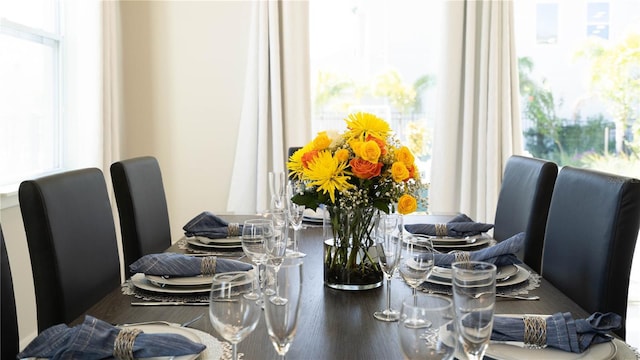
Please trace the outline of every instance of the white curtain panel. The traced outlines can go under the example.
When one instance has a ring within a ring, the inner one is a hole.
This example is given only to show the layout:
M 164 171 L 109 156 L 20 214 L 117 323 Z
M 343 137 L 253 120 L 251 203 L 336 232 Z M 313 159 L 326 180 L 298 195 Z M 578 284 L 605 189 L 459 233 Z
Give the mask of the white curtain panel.
M 441 74 L 441 108 L 435 125 L 434 154 L 430 195 L 430 211 L 435 212 L 462 212 L 479 221 L 493 222 L 502 178 L 504 164 L 510 155 L 522 153 L 522 134 L 519 115 L 518 75 L 514 41 L 513 6 L 512 1 L 448 1 L 446 5 L 446 39 L 443 53 L 446 57 Z
M 286 148 L 302 143 L 308 139 L 310 113 L 308 43 L 308 4 L 304 2 L 276 1 L 254 1 L 251 35 L 248 56 L 244 98 L 233 170 L 227 205 L 227 211 L 234 213 L 251 213 L 260 212 L 268 208 L 269 200 L 267 175 L 269 171 L 285 172 Z
M 103 170 L 107 175 L 111 163 L 120 159 L 120 138 L 122 111 L 122 81 L 121 83 L 122 70 L 120 20 L 120 15 L 119 2 L 115 1 L 101 1 L 102 9 L 102 38 L 103 42 L 102 53 L 102 103 L 103 125 Z

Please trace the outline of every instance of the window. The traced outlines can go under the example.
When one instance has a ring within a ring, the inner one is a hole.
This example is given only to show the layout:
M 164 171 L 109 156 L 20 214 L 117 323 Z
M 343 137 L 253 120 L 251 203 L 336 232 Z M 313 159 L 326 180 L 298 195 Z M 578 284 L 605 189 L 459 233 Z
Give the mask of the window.
M 0 131 L 0 187 L 15 183 L 25 178 L 59 169 L 61 165 L 60 152 L 60 123 L 61 100 L 59 95 L 61 83 L 60 52 L 62 45 L 57 2 L 43 1 L 0 1 L 0 75 Z
M 609 39 L 609 4 L 604 2 L 595 2 L 587 4 L 587 36 L 596 36 L 605 39 Z
M 538 44 L 556 44 L 558 37 L 558 3 L 538 3 L 536 11 L 536 38 Z
M 3 199 L 11 196 L 18 188 L 20 182 L 26 179 L 76 168 L 100 165 L 102 156 L 100 92 L 101 88 L 100 73 L 100 2 L 96 0 L 71 1 L 67 0 L 28 0 L 10 1 L 0 0 L 0 86 L 0 195 Z M 12 206 L 16 203 L 15 199 L 3 201 L 2 206 Z
M 312 124 L 314 132 L 325 130 L 343 130 L 345 117 L 350 113 L 360 111 L 373 113 L 388 121 L 400 140 L 413 150 L 424 181 L 429 179 L 431 152 L 431 137 L 437 104 L 435 84 L 441 35 L 440 26 L 442 1 L 407 0 L 399 1 L 367 0 L 331 1 L 311 0 L 310 5 L 310 38 L 312 97 Z

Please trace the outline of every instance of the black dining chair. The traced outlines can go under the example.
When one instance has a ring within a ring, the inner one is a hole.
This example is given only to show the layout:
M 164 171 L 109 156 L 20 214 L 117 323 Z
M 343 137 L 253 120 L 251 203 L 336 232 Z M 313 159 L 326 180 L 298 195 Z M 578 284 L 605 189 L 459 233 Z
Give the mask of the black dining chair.
M 1 252 L 0 256 L 1 292 L 1 305 L 0 314 L 1 318 L 0 341 L 1 348 L 0 353 L 2 359 L 15 359 L 19 351 L 19 331 L 17 319 L 17 313 L 13 283 L 9 260 L 3 235 L 2 228 L 0 227 Z
M 634 251 L 640 225 L 640 180 L 596 171 L 565 166 L 559 172 L 552 197 L 549 212 L 543 252 L 542 276 L 588 312 L 614 312 L 622 316 L 623 326 L 615 333 L 624 339 L 630 273 Z
M 95 167 L 56 174 L 22 182 L 19 188 L 19 201 L 26 234 L 34 280 L 37 314 L 38 331 L 42 331 L 55 324 L 71 322 L 87 310 L 111 291 L 120 285 L 120 264 L 117 245 L 117 240 L 111 205 L 103 172 Z
M 558 171 L 557 165 L 553 162 L 529 157 L 517 156 L 511 156 L 506 163 L 496 209 L 494 225 L 494 239 L 499 242 L 507 239 L 520 232 L 525 232 L 524 249 L 517 255 L 533 270 L 540 274 L 544 237 L 549 206 Z
M 130 265 L 144 255 L 162 252 L 171 246 L 171 237 L 169 217 L 160 166 L 155 157 L 145 156 L 119 161 L 112 164 L 110 168 L 112 182 L 119 215 L 126 272 Z

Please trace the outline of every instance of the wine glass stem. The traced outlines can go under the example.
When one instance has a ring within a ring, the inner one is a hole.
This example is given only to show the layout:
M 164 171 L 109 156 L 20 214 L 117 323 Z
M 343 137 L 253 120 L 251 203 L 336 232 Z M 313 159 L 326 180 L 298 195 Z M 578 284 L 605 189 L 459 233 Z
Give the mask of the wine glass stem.
M 294 230 L 294 239 L 293 248 L 294 252 L 298 253 L 298 242 L 299 230 L 295 229 Z
M 390 306 L 391 298 L 391 292 L 390 288 L 391 284 L 391 276 L 388 276 L 387 274 L 387 310 L 389 311 L 391 310 Z
M 234 360 L 238 360 L 237 349 L 237 345 L 234 343 L 232 343 L 232 359 Z

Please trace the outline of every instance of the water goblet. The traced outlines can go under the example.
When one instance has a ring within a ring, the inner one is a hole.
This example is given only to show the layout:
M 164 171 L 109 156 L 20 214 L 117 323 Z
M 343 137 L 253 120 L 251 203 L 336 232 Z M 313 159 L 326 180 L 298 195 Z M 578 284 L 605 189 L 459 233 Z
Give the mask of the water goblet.
M 270 236 L 273 232 L 273 221 L 266 219 L 251 219 L 245 221 L 243 225 L 242 236 L 241 240 L 243 251 L 245 254 L 255 266 L 256 272 L 259 275 L 255 278 L 258 283 L 255 291 L 247 295 L 247 297 L 252 298 L 262 304 L 260 287 L 263 282 L 261 268 L 265 263 L 267 259 L 267 254 L 265 244 L 265 235 Z
M 288 240 L 288 224 L 286 211 L 282 209 L 272 209 L 267 214 L 268 218 L 272 219 L 274 226 L 272 236 L 265 236 L 264 241 L 267 258 L 267 264 L 274 266 L 276 273 L 285 259 Z M 276 286 L 274 287 L 276 296 L 274 302 L 283 302 L 287 299 L 280 298 L 277 293 L 277 275 L 276 278 Z M 264 292 L 268 295 L 272 295 L 272 289 L 268 289 Z
M 267 265 L 267 278 L 272 276 L 278 279 L 271 284 L 278 284 L 279 288 L 276 292 L 278 296 L 274 295 L 265 299 L 265 320 L 269 336 L 274 347 L 280 359 L 284 359 L 286 354 L 292 343 L 296 333 L 298 317 L 301 306 L 302 284 L 302 261 L 298 258 L 290 258 L 278 269 L 271 265 Z M 279 300 L 286 299 L 284 303 Z
M 408 297 L 403 300 L 400 320 L 398 326 L 398 331 L 400 346 L 405 358 L 411 360 L 416 359 L 451 360 L 454 355 L 457 341 L 453 322 L 454 314 L 452 302 L 449 298 L 440 295 L 426 294 L 421 296 L 413 295 Z M 413 326 L 417 323 L 429 324 L 428 326 L 420 327 Z
M 430 239 L 422 238 L 417 238 L 411 237 L 405 241 L 406 247 L 404 252 L 398 269 L 400 274 L 403 279 L 413 290 L 413 296 L 417 295 L 417 288 L 426 280 L 434 265 L 434 255 L 435 251 Z
M 285 204 L 283 200 L 285 195 L 285 188 L 286 184 L 284 172 L 269 172 L 268 175 L 269 188 L 271 197 L 271 208 L 279 209 L 283 209 Z
M 288 209 L 290 222 L 292 227 L 294 231 L 292 252 L 286 255 L 289 257 L 300 257 L 305 254 L 300 253 L 298 249 L 299 237 L 299 233 L 302 228 L 302 222 L 305 209 L 305 205 L 299 205 L 290 201 Z
M 399 214 L 380 214 L 377 218 L 375 229 L 375 240 L 379 263 L 386 277 L 387 289 L 387 302 L 386 309 L 374 312 L 374 317 L 379 320 L 389 322 L 398 320 L 400 316 L 399 312 L 391 308 L 391 278 L 398 265 L 402 246 L 402 216 Z
M 257 326 L 262 311 L 260 306 L 252 299 L 248 295 L 252 293 L 256 275 L 252 272 L 228 272 L 217 274 L 213 277 L 210 295 L 209 316 L 213 327 L 221 337 L 231 343 L 232 347 L 232 355 L 234 360 L 238 360 L 237 349 L 237 344 L 247 337 Z
M 490 263 L 475 261 L 457 262 L 452 264 L 452 277 L 453 299 L 458 337 L 461 350 L 469 360 L 478 360 L 483 358 L 489 343 L 492 331 L 495 300 L 496 276 L 496 266 Z

